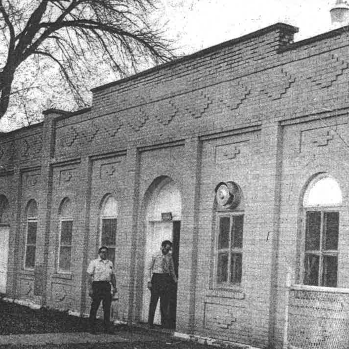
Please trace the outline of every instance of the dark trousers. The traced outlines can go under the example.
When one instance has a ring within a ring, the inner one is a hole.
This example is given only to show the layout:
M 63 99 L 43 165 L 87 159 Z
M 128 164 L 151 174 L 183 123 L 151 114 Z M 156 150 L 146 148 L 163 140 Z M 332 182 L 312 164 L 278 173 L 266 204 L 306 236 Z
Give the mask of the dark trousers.
M 166 327 L 168 326 L 169 314 L 169 310 L 170 288 L 172 283 L 172 279 L 170 275 L 166 274 L 153 274 L 151 282 L 152 283 L 150 304 L 149 309 L 148 321 L 149 325 L 153 325 L 154 317 L 158 301 L 160 297 L 161 325 Z
M 110 326 L 110 311 L 112 298 L 111 293 L 111 286 L 109 282 L 105 281 L 97 281 L 92 283 L 92 291 L 93 289 L 92 302 L 90 312 L 89 322 L 92 329 L 95 325 L 97 311 L 100 305 L 101 301 L 102 301 L 104 316 L 104 327 L 107 328 Z

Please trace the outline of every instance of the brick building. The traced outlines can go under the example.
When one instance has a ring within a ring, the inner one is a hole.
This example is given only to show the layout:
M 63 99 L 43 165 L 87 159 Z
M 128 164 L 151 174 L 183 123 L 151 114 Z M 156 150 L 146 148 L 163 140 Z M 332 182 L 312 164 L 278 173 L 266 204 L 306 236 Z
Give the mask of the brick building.
M 345 27 L 299 42 L 292 42 L 297 29 L 289 25 L 279 23 L 117 82 L 93 89 L 93 107 L 73 113 L 47 109 L 43 123 L 1 135 L 0 156 L 1 260 L 0 291 L 13 298 L 25 299 L 46 306 L 86 313 L 90 304 L 86 289 L 86 267 L 102 243 L 110 247 L 117 266 L 119 302 L 115 319 L 135 323 L 146 322 L 149 294 L 146 288 L 145 266 L 151 252 L 158 249 L 162 238 L 172 238 L 179 277 L 176 304 L 172 305 L 176 333 L 217 339 L 260 347 L 281 348 L 287 340 L 290 348 L 348 348 L 347 327 L 349 323 L 349 210 L 348 116 L 349 102 L 349 28 Z

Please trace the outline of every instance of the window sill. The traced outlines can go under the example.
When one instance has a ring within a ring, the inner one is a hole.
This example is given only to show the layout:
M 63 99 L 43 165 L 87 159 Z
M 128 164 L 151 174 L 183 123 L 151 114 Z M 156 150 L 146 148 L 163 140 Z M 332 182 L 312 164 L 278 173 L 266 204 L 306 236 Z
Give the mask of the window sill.
M 26 269 L 22 269 L 20 272 L 20 274 L 26 276 L 30 276 L 34 277 L 34 269 L 32 270 Z
M 234 288 L 236 289 L 229 289 L 225 288 L 223 289 L 211 289 L 206 295 L 206 297 L 217 298 L 225 298 L 242 300 L 245 299 L 245 293 L 240 289 Z
M 341 293 L 348 294 L 349 292 L 349 288 L 339 288 L 329 287 L 317 286 L 313 286 L 297 284 L 298 285 L 291 285 L 290 289 L 293 290 L 298 291 L 296 290 L 303 291 L 316 292 L 337 293 Z
M 56 273 L 52 275 L 52 278 L 56 279 L 60 279 L 71 280 L 73 279 L 73 277 L 72 273 Z

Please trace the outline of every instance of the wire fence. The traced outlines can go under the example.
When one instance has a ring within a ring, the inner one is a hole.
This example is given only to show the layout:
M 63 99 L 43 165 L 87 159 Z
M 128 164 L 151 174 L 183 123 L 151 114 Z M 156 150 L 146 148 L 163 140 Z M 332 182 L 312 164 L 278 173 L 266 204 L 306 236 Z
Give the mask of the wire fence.
M 289 287 L 289 294 L 288 314 L 287 349 L 349 349 L 349 291 L 341 289 L 334 290 L 330 290 L 315 288 L 303 289 L 295 287 Z

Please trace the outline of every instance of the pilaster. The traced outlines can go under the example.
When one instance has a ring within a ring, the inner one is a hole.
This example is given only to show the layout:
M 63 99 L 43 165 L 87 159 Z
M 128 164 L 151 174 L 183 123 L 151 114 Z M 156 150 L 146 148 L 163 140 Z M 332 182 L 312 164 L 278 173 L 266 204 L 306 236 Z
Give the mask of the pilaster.
M 135 301 L 136 297 L 135 292 L 136 292 L 137 260 L 138 221 L 139 195 L 139 153 L 137 147 L 134 145 L 130 144 L 127 150 L 126 159 L 126 169 L 127 177 L 125 181 L 125 192 L 126 194 L 124 203 L 129 213 L 124 217 L 125 221 L 125 226 L 131 227 L 129 243 L 125 252 L 129 258 L 129 277 L 128 304 L 128 322 L 130 323 L 134 322 L 136 302 Z
M 185 145 L 185 156 L 186 170 L 183 174 L 183 185 L 182 192 L 183 196 L 182 207 L 181 238 L 180 242 L 179 281 L 178 285 L 177 320 L 176 331 L 186 333 L 194 333 L 195 326 L 196 296 L 197 265 L 198 253 L 197 247 L 198 245 L 198 222 L 200 195 L 199 191 L 201 160 L 201 145 L 200 141 L 197 137 L 193 137 L 186 140 Z
M 45 117 L 43 125 L 42 147 L 41 170 L 41 187 L 39 201 L 39 208 L 37 240 L 35 270 L 34 294 L 42 297 L 42 305 L 47 305 L 48 289 L 48 271 L 49 249 L 50 240 L 51 218 L 52 188 L 52 173 L 51 160 L 54 155 L 55 135 L 55 119 L 65 114 L 65 112 L 63 111 L 51 109 L 43 112 Z
M 280 203 L 281 187 L 282 163 L 282 129 L 278 122 L 274 121 L 265 121 L 262 126 L 261 135 L 262 162 L 261 167 L 261 180 L 262 186 L 260 189 L 262 194 L 259 214 L 261 218 L 261 237 L 265 236 L 265 250 L 260 252 L 265 256 L 265 267 L 269 271 L 269 276 L 267 275 L 265 292 L 269 293 L 269 302 L 266 302 L 269 306 L 268 342 L 271 349 L 275 346 L 276 305 L 277 295 L 278 271 L 279 245 L 279 235 Z M 257 332 L 257 339 L 259 334 Z

